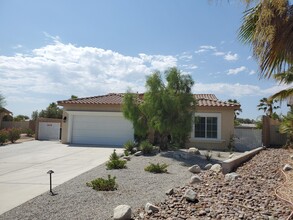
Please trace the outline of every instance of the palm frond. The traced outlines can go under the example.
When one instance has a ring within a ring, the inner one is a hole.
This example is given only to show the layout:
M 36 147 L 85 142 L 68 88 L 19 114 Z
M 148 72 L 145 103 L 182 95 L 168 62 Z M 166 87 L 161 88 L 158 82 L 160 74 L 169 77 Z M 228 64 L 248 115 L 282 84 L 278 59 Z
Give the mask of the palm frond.
M 278 92 L 273 95 L 268 99 L 272 100 L 277 100 L 282 101 L 286 99 L 291 96 L 293 96 L 293 87 L 287 89 L 285 89 Z

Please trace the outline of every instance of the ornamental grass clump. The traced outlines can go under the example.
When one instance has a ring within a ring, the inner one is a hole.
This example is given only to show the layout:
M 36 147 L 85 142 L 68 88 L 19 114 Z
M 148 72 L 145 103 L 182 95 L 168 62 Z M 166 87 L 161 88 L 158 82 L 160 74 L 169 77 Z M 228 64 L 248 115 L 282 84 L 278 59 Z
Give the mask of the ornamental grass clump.
M 111 170 L 112 169 L 121 169 L 126 168 L 126 165 L 127 161 L 125 160 L 120 159 L 116 152 L 116 150 L 114 150 L 112 154 L 111 154 L 108 162 L 106 163 L 107 169 Z
M 134 148 L 135 150 L 135 145 L 134 141 L 130 140 L 128 140 L 124 145 L 124 150 L 125 148 L 124 152 L 126 152 L 130 154 L 134 154 L 135 152 Z
M 154 163 L 150 163 L 150 165 L 144 168 L 145 171 L 153 173 L 165 173 L 169 172 L 167 170 L 168 165 L 164 163 L 162 164 L 159 163 L 155 164 Z
M 90 182 L 88 182 L 85 184 L 89 187 L 91 187 L 95 190 L 100 191 L 112 191 L 117 190 L 118 185 L 117 185 L 116 181 L 116 177 L 111 177 L 111 175 L 108 175 L 108 179 L 99 178 L 95 179 Z
M 141 150 L 144 155 L 148 155 L 153 153 L 154 152 L 154 148 L 152 144 L 148 141 L 142 141 L 139 148 Z

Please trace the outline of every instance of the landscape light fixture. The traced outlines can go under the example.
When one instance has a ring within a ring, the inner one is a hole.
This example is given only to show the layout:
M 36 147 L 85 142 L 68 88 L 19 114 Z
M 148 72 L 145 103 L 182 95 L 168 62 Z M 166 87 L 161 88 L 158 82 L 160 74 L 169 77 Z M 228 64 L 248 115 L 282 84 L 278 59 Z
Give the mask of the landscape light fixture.
M 50 191 L 51 195 L 57 195 L 53 193 L 52 188 L 52 174 L 55 172 L 52 170 L 50 170 L 46 173 L 50 175 Z
M 63 122 L 66 123 L 67 117 L 65 115 L 63 118 Z

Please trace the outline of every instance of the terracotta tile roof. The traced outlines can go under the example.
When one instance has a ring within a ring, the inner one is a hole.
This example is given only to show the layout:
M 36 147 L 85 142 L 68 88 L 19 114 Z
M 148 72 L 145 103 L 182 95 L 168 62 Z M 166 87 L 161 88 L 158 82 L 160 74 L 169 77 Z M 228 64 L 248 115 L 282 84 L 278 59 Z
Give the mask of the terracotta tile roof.
M 71 104 L 108 104 L 121 105 L 123 101 L 123 98 L 124 94 L 122 93 L 110 93 L 106 95 L 97 96 L 82 98 L 72 99 L 60 101 L 58 101 L 58 105 Z M 239 104 L 224 102 L 217 99 L 217 97 L 213 94 L 195 94 L 194 96 L 197 101 L 197 106 L 204 107 L 232 107 L 236 109 L 240 108 Z M 142 100 L 143 98 L 143 94 L 137 94 L 139 95 L 139 99 Z
M 112 104 L 116 105 L 115 104 L 119 105 L 122 104 L 123 100 L 123 94 L 119 93 L 110 93 L 106 95 L 97 96 L 82 98 L 73 99 L 58 101 L 58 105 L 71 104 Z
M 197 106 L 202 107 L 232 107 L 236 109 L 240 108 L 240 105 L 238 104 L 221 101 L 217 99 L 217 97 L 213 94 L 194 94 L 194 96 L 197 101 Z
M 6 114 L 11 114 L 13 113 L 8 110 L 2 107 L 2 109 L 0 106 L 0 113 L 3 112 L 8 113 Z

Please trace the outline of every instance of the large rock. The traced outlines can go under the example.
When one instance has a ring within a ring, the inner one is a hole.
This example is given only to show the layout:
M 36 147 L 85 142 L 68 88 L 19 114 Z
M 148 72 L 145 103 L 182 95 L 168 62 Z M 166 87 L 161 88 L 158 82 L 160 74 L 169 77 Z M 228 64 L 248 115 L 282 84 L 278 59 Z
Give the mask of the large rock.
M 198 155 L 200 155 L 200 151 L 196 148 L 192 147 L 188 149 L 188 153 Z
M 130 220 L 131 218 L 131 207 L 128 205 L 121 205 L 117 206 L 114 210 L 114 214 L 113 219 L 116 220 Z
M 201 172 L 201 168 L 197 165 L 194 165 L 190 167 L 189 166 L 188 170 L 193 173 L 200 173 Z
M 141 156 L 142 155 L 142 151 L 138 151 L 134 153 L 134 156 Z
M 208 163 L 210 164 L 207 164 L 204 168 L 205 170 L 209 170 L 212 166 L 212 164 Z
M 216 164 L 212 165 L 213 166 L 209 169 L 211 170 L 218 173 L 222 171 L 222 168 L 220 164 Z
M 192 190 L 191 189 L 187 189 L 184 194 L 183 196 L 187 201 L 192 202 L 196 202 L 198 201 L 196 193 Z
M 293 169 L 293 168 L 290 164 L 286 164 L 283 168 L 284 171 L 289 171 Z
M 197 175 L 193 175 L 190 180 L 190 184 L 193 184 L 202 182 L 202 179 Z
M 225 180 L 229 181 L 234 180 L 240 177 L 240 175 L 234 172 L 230 173 L 229 173 L 225 175 Z
M 131 157 L 129 156 L 123 156 L 122 160 L 123 159 L 124 159 L 128 161 L 130 161 Z
M 150 203 L 147 203 L 145 206 L 145 210 L 147 213 L 152 212 L 158 212 L 159 211 L 159 207 L 156 206 Z

